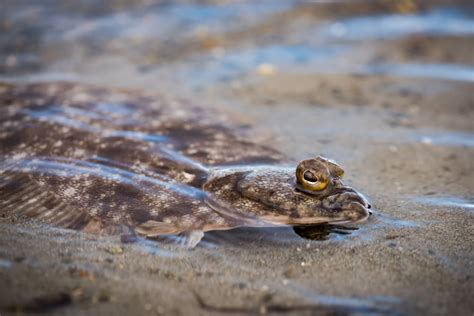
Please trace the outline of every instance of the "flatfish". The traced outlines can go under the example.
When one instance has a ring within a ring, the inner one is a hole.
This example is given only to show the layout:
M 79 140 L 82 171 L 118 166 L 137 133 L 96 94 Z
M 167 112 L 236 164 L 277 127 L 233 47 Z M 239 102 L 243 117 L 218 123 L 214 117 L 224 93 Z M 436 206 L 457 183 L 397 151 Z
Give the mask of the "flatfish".
M 0 213 L 5 216 L 26 216 L 57 226 L 101 234 L 121 234 L 128 231 L 144 236 L 181 235 L 189 246 L 193 247 L 200 241 L 205 231 L 230 229 L 241 226 L 301 225 L 355 222 L 365 220 L 370 213 L 370 206 L 364 196 L 342 182 L 343 169 L 334 161 L 318 156 L 302 161 L 295 167 L 284 166 L 285 157 L 275 149 L 249 140 L 253 131 L 247 126 L 237 124 L 224 115 L 207 110 L 189 101 L 119 89 L 110 89 L 80 84 L 53 82 L 54 83 L 0 84 Z

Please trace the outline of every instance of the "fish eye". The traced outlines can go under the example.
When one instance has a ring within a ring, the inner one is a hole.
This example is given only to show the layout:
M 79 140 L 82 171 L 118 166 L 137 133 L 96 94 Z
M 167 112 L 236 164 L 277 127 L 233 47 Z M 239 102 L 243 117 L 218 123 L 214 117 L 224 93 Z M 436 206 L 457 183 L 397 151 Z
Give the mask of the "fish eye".
M 313 182 L 314 183 L 318 181 L 317 177 L 310 171 L 308 170 L 307 169 L 304 173 L 303 177 L 304 179 L 305 180 L 309 182 Z
M 326 190 L 331 182 L 332 176 L 331 172 L 328 168 L 324 161 L 322 162 L 317 159 L 309 159 L 301 161 L 297 166 L 296 171 L 296 183 L 298 188 L 302 191 L 311 194 L 318 194 L 323 191 Z
M 324 175 L 316 174 L 315 171 L 311 170 L 312 169 L 307 169 L 299 175 L 299 179 L 300 183 L 305 190 L 318 192 L 316 191 L 323 191 L 328 186 L 329 182 L 329 181 Z

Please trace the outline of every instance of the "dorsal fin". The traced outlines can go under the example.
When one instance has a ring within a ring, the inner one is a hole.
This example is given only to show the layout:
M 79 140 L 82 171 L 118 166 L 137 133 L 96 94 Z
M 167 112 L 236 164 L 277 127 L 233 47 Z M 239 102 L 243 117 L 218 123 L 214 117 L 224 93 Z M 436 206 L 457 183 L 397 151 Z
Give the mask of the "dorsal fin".
M 4 168 L 0 175 L 0 209 L 2 213 L 7 215 L 24 216 L 37 219 L 45 223 L 65 228 L 69 228 L 81 230 L 89 224 L 91 218 L 84 209 L 82 210 L 76 206 L 72 206 L 52 192 L 46 189 L 24 172 L 16 170 L 12 167 L 8 168 Z

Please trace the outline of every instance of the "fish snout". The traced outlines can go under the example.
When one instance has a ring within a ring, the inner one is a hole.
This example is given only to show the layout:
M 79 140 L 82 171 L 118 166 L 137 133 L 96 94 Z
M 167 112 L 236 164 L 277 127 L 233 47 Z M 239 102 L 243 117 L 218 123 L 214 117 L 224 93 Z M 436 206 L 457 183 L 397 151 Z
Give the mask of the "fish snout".
M 373 211 L 371 210 L 372 206 L 364 195 L 358 192 L 351 188 L 346 187 L 344 190 L 340 191 L 337 200 L 340 204 L 346 216 L 350 218 L 354 222 L 358 222 L 366 220 L 369 216 L 373 214 Z

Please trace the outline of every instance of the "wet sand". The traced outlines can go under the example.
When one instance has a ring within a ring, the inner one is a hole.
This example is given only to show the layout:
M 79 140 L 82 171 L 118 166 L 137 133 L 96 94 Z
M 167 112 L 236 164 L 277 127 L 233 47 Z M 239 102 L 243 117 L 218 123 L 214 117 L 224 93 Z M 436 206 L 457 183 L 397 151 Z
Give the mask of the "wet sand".
M 185 98 L 208 108 L 226 112 L 253 125 L 255 141 L 265 142 L 288 156 L 291 163 L 319 154 L 333 158 L 345 168 L 347 181 L 370 198 L 376 213 L 350 235 L 331 234 L 327 241 L 303 240 L 291 228 L 247 229 L 207 233 L 203 242 L 193 251 L 149 240 L 123 244 L 118 237 L 98 237 L 15 218 L 0 218 L 0 313 L 45 312 L 57 314 L 211 314 L 286 313 L 314 315 L 353 314 L 398 314 L 465 315 L 474 312 L 474 212 L 474 107 L 473 8 L 459 2 L 454 13 L 436 2 L 420 3 L 415 26 L 402 31 L 378 19 L 380 34 L 370 35 L 351 17 L 373 22 L 373 15 L 393 17 L 394 11 L 407 10 L 388 6 L 354 5 L 337 10 L 327 5 L 264 6 L 252 15 L 248 5 L 228 10 L 226 5 L 178 8 L 176 18 L 161 22 L 160 9 L 152 7 L 148 22 L 153 26 L 172 25 L 182 36 L 143 34 L 149 25 L 140 26 L 141 16 L 147 7 L 138 1 L 129 7 L 91 8 L 94 14 L 84 9 L 55 7 L 50 23 L 43 19 L 45 11 L 25 6 L 10 7 L 10 31 L 30 39 L 11 49 L 2 35 L 3 79 L 16 81 L 65 79 L 108 86 L 133 88 Z M 61 17 L 74 17 L 65 22 L 69 33 L 50 26 Z M 444 19 L 444 30 L 435 29 L 437 13 Z M 16 64 L 7 62 L 12 50 L 17 54 Z M 20 23 L 29 16 L 31 30 Z M 135 46 L 130 47 L 131 37 L 135 37 Z M 89 25 L 76 16 L 89 19 Z M 37 33 L 27 33 L 36 27 Z

